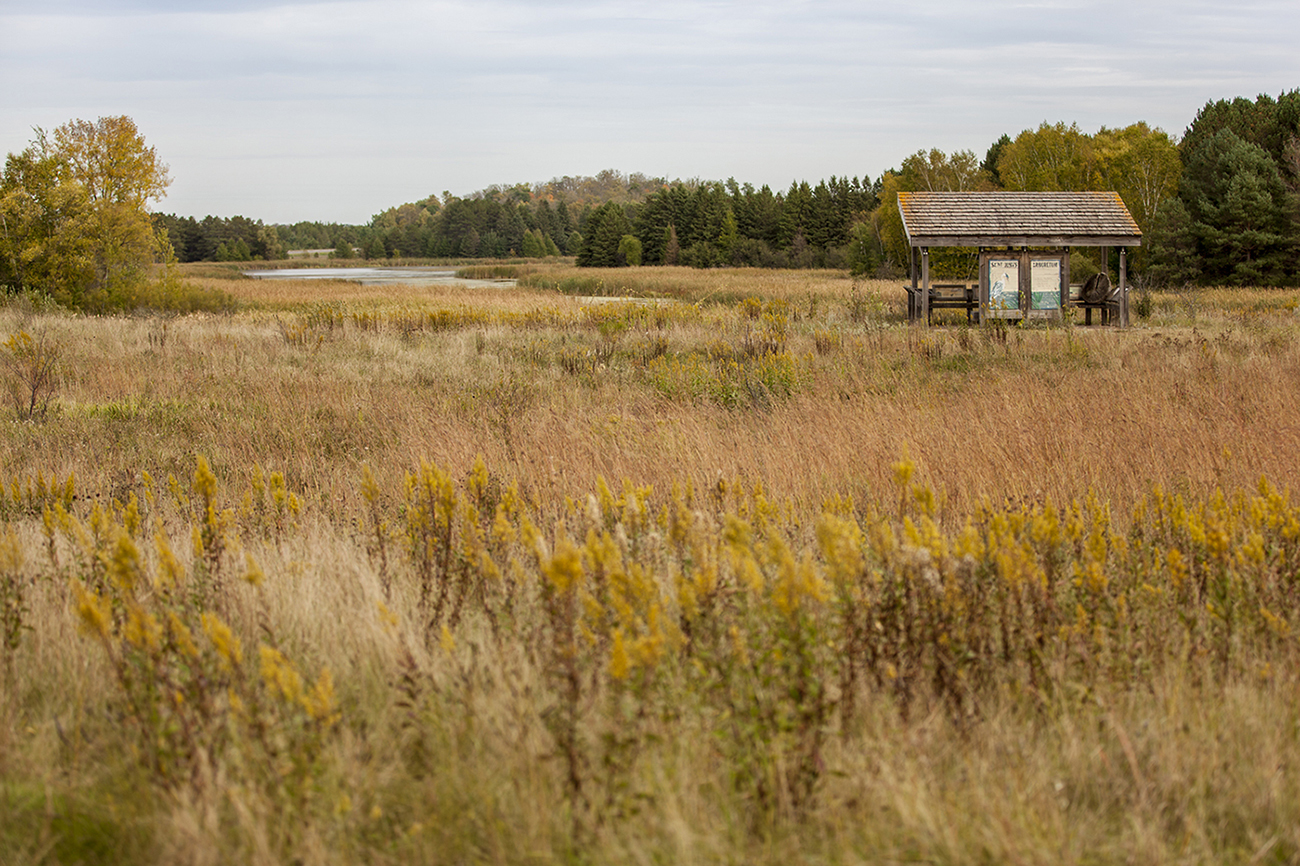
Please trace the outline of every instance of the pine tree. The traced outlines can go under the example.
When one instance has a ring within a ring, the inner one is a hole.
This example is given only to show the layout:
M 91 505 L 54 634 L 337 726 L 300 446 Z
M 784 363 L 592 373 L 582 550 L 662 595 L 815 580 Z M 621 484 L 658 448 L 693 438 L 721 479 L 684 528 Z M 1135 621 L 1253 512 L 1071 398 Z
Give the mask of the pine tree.
M 1246 141 L 1226 127 L 1204 141 L 1187 159 L 1180 195 L 1190 215 L 1205 276 L 1237 284 L 1276 284 L 1294 275 L 1295 228 L 1291 197 L 1276 163 L 1263 148 Z
M 582 267 L 614 267 L 619 265 L 618 251 L 620 242 L 625 235 L 631 234 L 631 226 L 621 205 L 612 202 L 608 202 L 592 212 L 587 221 L 587 234 L 577 258 L 577 266 Z
M 678 264 L 680 259 L 680 246 L 675 226 L 670 223 L 665 231 L 662 264 L 674 266 Z
M 1201 258 L 1197 248 L 1196 237 L 1191 217 L 1181 198 L 1171 197 L 1165 200 L 1157 210 L 1149 237 L 1146 241 L 1149 245 L 1150 266 L 1147 275 L 1151 283 L 1158 286 L 1180 286 L 1194 283 L 1199 279 L 1201 271 Z

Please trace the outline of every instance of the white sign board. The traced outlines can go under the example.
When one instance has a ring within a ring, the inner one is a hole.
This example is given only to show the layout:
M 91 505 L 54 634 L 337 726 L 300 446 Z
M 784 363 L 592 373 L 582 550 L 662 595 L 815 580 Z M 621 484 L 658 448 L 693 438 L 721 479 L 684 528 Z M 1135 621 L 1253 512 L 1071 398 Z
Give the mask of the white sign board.
M 1030 285 L 1032 310 L 1060 310 L 1061 263 L 1060 259 L 1031 260 Z
M 988 284 L 989 288 L 988 303 L 991 315 L 996 315 L 1004 311 L 1016 311 L 1020 310 L 1019 269 L 1019 259 L 989 259 L 988 264 Z

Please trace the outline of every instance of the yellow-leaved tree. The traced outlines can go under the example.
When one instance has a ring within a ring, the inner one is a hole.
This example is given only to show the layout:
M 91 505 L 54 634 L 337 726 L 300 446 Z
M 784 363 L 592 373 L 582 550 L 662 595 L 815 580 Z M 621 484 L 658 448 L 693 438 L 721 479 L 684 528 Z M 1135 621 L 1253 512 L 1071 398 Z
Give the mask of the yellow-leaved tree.
M 166 259 L 171 251 L 165 237 L 154 229 L 147 203 L 161 199 L 170 181 L 167 169 L 128 116 L 115 116 L 91 121 L 74 120 L 48 133 L 38 128 L 35 139 L 23 153 L 8 155 L 0 182 L 0 285 L 10 292 L 38 291 L 71 308 L 99 311 L 133 306 L 140 287 L 147 281 L 151 264 Z

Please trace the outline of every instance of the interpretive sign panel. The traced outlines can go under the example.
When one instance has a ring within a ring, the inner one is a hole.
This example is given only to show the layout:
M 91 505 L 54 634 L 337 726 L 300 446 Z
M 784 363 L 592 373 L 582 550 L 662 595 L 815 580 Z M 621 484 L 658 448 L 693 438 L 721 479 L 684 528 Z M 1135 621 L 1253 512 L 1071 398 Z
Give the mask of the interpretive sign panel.
M 988 302 L 990 314 L 995 316 L 1004 311 L 1018 311 L 1020 307 L 1020 282 L 1019 278 L 1020 264 L 1018 259 L 1003 258 L 988 260 Z
M 1030 263 L 1031 310 L 1059 310 L 1061 289 L 1061 261 L 1057 258 L 1051 259 L 1034 259 Z

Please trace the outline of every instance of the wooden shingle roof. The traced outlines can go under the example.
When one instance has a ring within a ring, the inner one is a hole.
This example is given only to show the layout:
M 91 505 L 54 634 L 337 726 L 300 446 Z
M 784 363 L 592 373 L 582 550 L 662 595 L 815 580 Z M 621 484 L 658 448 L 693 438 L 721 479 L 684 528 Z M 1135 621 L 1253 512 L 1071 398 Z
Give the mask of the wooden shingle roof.
M 997 192 L 899 192 L 899 209 L 911 247 L 1046 246 L 1140 246 L 1141 231 L 1116 192 Z

